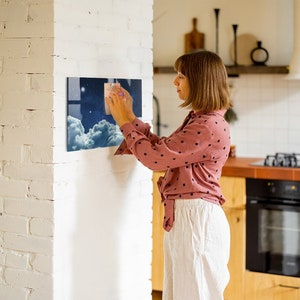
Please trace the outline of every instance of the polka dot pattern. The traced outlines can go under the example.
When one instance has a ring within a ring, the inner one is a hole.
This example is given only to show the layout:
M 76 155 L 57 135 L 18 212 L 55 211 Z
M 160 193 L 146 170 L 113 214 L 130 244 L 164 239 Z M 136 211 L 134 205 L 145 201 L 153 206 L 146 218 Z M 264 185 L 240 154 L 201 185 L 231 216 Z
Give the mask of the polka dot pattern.
M 219 182 L 222 168 L 228 157 L 230 146 L 230 132 L 228 123 L 223 118 L 225 111 L 219 111 L 205 114 L 190 112 L 181 125 L 173 134 L 166 138 L 160 138 L 150 132 L 150 126 L 137 119 L 132 123 L 123 125 L 121 131 L 126 138 L 115 154 L 122 154 L 131 153 L 135 155 L 141 163 L 153 170 L 166 170 L 164 178 L 161 178 L 158 184 L 164 203 L 176 199 L 184 199 L 203 198 L 211 202 L 218 204 L 223 204 L 225 200 L 221 193 Z

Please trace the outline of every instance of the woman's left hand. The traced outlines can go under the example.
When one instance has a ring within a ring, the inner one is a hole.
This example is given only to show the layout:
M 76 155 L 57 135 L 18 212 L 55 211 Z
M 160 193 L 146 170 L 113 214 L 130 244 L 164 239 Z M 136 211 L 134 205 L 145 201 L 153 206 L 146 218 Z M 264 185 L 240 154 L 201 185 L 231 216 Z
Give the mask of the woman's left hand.
M 133 112 L 132 98 L 128 91 L 121 87 L 115 86 L 114 85 L 111 91 L 110 90 L 109 96 L 105 98 L 105 102 L 109 107 L 112 115 L 114 119 L 118 125 L 120 127 L 126 123 L 133 122 L 136 117 Z
M 163 228 L 168 232 L 172 229 L 174 221 L 174 200 L 164 200 L 164 215 Z

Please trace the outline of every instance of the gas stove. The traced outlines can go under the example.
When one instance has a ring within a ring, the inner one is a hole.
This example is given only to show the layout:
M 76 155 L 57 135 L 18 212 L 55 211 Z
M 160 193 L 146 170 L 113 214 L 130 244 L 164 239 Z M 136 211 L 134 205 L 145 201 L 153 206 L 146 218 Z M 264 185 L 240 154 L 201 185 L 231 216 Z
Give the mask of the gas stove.
M 265 159 L 257 162 L 252 163 L 252 165 L 262 166 L 275 167 L 297 168 L 300 168 L 300 153 L 283 153 L 279 152 L 272 155 L 267 155 Z

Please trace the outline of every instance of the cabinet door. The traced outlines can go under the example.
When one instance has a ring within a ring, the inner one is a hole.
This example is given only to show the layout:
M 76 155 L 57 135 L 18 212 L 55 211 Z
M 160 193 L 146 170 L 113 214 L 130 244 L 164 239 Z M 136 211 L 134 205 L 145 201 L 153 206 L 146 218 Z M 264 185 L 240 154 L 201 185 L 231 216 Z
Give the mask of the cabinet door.
M 153 206 L 152 237 L 153 246 L 152 253 L 152 290 L 162 291 L 163 287 L 163 280 L 164 272 L 163 267 L 164 263 L 163 252 L 163 241 L 164 231 L 162 226 L 163 224 L 163 217 L 164 215 L 163 206 L 161 203 L 161 197 L 157 187 L 157 182 L 158 178 L 164 174 L 163 172 L 153 172 Z
M 228 264 L 230 275 L 230 280 L 228 285 L 225 290 L 224 297 L 225 300 L 239 300 L 243 299 L 244 287 L 245 260 L 245 209 L 238 209 L 224 208 L 230 227 L 231 237 L 231 244 L 229 264 Z
M 246 182 L 245 178 L 237 177 L 232 177 L 222 176 L 220 180 L 220 184 L 221 186 L 222 192 L 226 200 L 224 207 L 237 208 L 245 208 L 246 200 Z
M 245 300 L 300 300 L 300 278 L 289 277 L 285 276 L 274 275 L 261 273 L 246 271 L 245 294 Z

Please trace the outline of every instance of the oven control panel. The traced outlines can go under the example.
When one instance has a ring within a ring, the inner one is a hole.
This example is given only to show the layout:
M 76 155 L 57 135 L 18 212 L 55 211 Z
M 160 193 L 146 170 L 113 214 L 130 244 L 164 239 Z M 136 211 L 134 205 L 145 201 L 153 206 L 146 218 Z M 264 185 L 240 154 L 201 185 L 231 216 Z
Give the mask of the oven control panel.
M 274 180 L 248 178 L 246 180 L 246 193 L 247 197 L 262 198 L 280 198 L 298 200 L 300 201 L 300 181 L 275 180 Z

